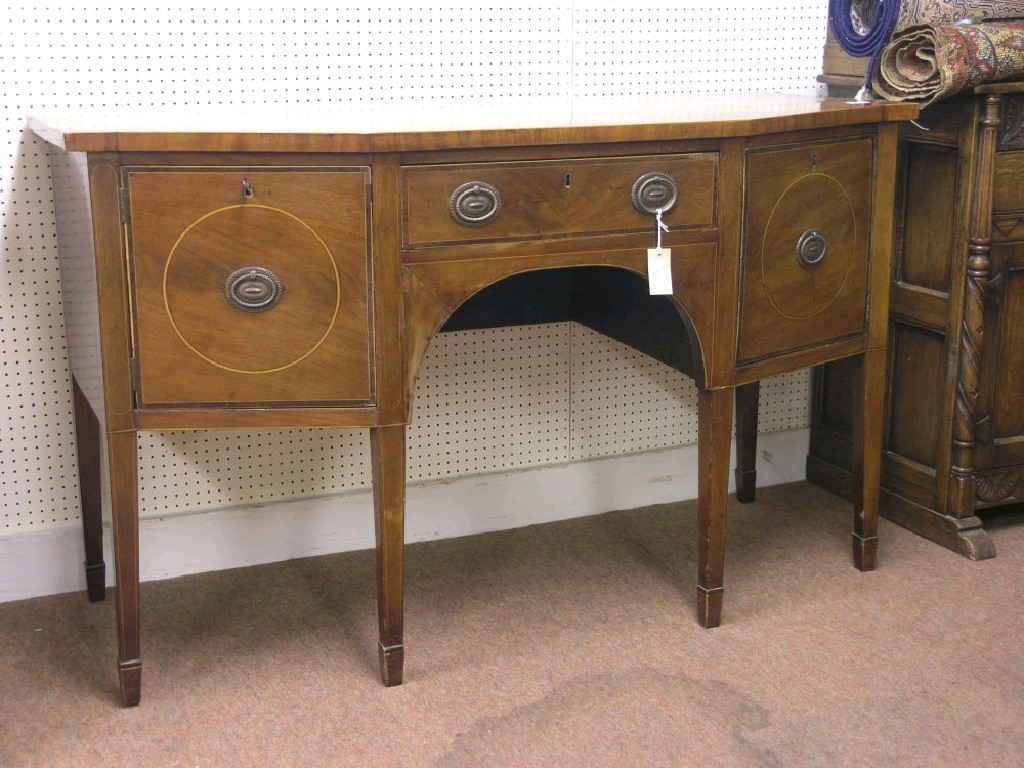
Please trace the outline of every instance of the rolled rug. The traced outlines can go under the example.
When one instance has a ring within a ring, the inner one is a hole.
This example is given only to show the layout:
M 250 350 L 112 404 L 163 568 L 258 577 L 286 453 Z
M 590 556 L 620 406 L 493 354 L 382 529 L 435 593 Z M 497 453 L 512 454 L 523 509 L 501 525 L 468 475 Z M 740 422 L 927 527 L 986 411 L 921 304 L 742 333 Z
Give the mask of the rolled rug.
M 883 50 L 899 31 L 912 26 L 925 24 L 945 26 L 963 23 L 977 23 L 985 20 L 1024 17 L 1024 2 L 1020 0 L 829 0 L 829 22 L 838 45 L 850 56 L 868 57 L 866 86 L 871 84 L 872 74 L 877 68 Z
M 924 106 L 968 90 L 980 84 L 1024 79 L 1024 18 L 958 26 L 916 25 L 898 32 L 883 50 L 871 74 L 872 87 L 877 94 L 890 101 L 918 100 Z
M 900 0 L 895 29 L 900 30 L 910 26 L 925 24 L 947 26 L 967 22 L 976 24 L 985 20 L 1018 18 L 1024 16 L 1024 4 L 1019 0 Z M 853 0 L 854 3 L 867 1 L 865 0 Z

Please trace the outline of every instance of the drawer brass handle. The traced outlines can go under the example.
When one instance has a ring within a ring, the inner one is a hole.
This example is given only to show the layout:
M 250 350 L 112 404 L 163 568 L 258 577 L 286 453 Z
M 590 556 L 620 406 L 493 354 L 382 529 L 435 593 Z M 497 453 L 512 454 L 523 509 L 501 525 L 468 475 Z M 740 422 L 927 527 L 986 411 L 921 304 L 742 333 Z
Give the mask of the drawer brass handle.
M 671 210 L 677 202 L 678 192 L 677 184 L 670 175 L 660 172 L 652 172 L 640 176 L 633 185 L 631 196 L 634 207 L 641 213 L 654 216 L 660 208 L 663 213 Z
M 236 270 L 229 275 L 224 284 L 224 295 L 229 305 L 246 312 L 264 312 L 274 307 L 280 300 L 284 291 L 284 286 L 278 277 L 270 270 L 262 267 L 251 266 Z
M 453 219 L 460 225 L 472 227 L 479 227 L 490 223 L 498 217 L 502 204 L 501 194 L 497 188 L 484 182 L 472 181 L 459 186 L 453 193 L 450 200 L 450 211 Z
M 822 231 L 812 228 L 802 233 L 798 239 L 796 247 L 796 257 L 799 264 L 803 267 L 809 269 L 819 266 L 825 257 L 827 250 L 827 239 Z

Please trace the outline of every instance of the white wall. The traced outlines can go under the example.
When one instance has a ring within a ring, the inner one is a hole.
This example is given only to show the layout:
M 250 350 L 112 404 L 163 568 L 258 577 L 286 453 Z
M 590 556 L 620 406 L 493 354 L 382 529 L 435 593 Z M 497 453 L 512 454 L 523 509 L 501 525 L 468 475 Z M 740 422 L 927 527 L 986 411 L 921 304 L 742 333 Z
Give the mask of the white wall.
M 588 0 L 487 3 L 403 1 L 392 4 L 216 4 L 168 2 L 146 7 L 77 2 L 5 5 L 0 18 L 0 66 L 4 99 L 0 122 L 0 224 L 3 233 L 0 278 L 0 400 L 5 421 L 0 437 L 0 600 L 83 588 L 72 417 L 47 147 L 24 129 L 27 115 L 101 111 L 219 111 L 265 103 L 270 110 L 302 105 L 337 108 L 386 103 L 490 103 L 756 91 L 817 93 L 827 2 L 806 0 L 781 6 L 767 0 L 649 4 Z M 409 504 L 409 540 L 449 536 L 696 495 L 691 476 L 696 425 L 693 384 L 667 368 L 575 325 L 559 325 L 466 332 L 439 337 L 431 347 L 417 392 L 417 411 L 410 432 L 409 481 L 429 484 L 411 492 Z M 372 545 L 366 436 L 358 431 L 291 430 L 262 433 L 215 432 L 147 434 L 141 438 L 142 568 L 144 579 Z M 807 423 L 807 375 L 800 373 L 769 382 L 764 388 L 761 427 L 771 464 L 762 460 L 762 481 L 779 482 L 802 477 Z M 509 501 L 543 489 L 529 509 Z M 603 492 L 594 477 L 621 478 Z

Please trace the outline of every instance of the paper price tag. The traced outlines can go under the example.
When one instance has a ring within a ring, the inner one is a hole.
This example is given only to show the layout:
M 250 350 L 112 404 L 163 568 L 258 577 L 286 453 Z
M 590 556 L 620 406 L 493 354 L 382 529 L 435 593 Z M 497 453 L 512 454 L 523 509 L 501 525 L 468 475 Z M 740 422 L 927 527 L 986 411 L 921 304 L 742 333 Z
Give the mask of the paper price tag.
M 671 248 L 648 248 L 648 274 L 650 291 L 650 295 L 669 295 L 673 293 L 673 284 L 671 258 Z

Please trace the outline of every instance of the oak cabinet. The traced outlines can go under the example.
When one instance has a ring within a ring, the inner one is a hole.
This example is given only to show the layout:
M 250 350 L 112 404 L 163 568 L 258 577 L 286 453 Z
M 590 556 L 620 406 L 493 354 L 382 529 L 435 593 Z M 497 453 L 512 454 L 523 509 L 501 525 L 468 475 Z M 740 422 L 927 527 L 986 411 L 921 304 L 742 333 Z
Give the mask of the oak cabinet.
M 993 556 L 996 552 L 977 512 L 986 508 L 1024 501 L 1024 83 L 987 86 L 923 110 L 917 125 L 902 126 L 895 248 L 890 293 L 886 424 L 882 470 L 882 510 L 887 517 L 974 560 Z M 847 366 L 834 362 L 817 376 L 808 473 L 810 479 L 836 492 L 849 493 L 851 429 L 846 401 Z

